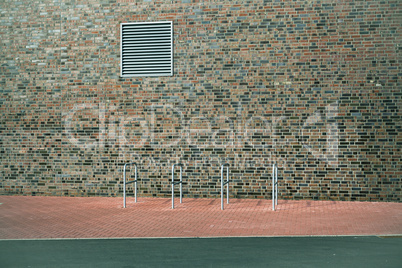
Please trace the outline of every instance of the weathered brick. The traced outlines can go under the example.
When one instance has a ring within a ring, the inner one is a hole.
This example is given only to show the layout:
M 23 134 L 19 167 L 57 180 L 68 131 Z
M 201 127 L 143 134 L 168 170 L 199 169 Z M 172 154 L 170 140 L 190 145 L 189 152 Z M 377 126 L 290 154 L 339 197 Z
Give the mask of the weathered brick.
M 381 201 L 401 201 L 401 94 L 400 84 L 401 2 L 396 0 L 376 1 L 273 1 L 263 0 L 241 1 L 153 1 L 131 0 L 101 1 L 21 1 L 0 3 L 1 64 L 0 81 L 0 133 L 1 169 L 0 194 L 94 196 L 116 196 L 122 193 L 122 169 L 125 162 L 136 161 L 139 168 L 139 195 L 160 197 L 170 195 L 171 164 L 178 162 L 184 163 L 185 195 L 195 197 L 216 197 L 220 192 L 220 162 L 230 162 L 232 182 L 231 196 L 242 198 L 271 198 L 271 164 L 275 162 L 279 165 L 279 198 Z M 119 78 L 120 42 L 120 22 L 172 20 L 174 25 L 174 77 Z

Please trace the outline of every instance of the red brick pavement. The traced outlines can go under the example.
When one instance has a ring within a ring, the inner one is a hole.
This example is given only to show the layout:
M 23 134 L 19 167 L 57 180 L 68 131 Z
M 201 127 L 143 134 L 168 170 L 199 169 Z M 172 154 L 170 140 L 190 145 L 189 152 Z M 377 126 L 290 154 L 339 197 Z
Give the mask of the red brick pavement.
M 402 235 L 402 203 L 347 202 L 333 201 L 301 201 L 279 200 L 278 211 L 272 211 L 272 200 L 231 199 L 230 205 L 225 204 L 225 210 L 220 211 L 220 199 L 194 199 L 184 198 L 182 205 L 175 199 L 175 209 L 171 209 L 171 198 L 138 198 L 139 203 L 134 203 L 134 198 L 127 198 L 127 208 L 122 208 L 122 198 L 96 197 L 41 197 L 19 196 L 0 196 L 0 239 L 75 238 L 159 237 L 214 237 L 237 236 L 321 236 L 344 235 Z

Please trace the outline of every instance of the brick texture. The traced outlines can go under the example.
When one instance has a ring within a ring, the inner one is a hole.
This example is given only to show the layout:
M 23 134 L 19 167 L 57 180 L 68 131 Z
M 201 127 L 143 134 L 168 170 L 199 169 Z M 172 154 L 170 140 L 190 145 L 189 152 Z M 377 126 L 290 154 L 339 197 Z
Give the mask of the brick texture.
M 170 193 L 171 165 L 178 162 L 184 163 L 184 197 L 217 197 L 220 192 L 220 164 L 225 161 L 231 165 L 231 198 L 271 198 L 271 165 L 276 162 L 279 167 L 279 198 L 300 199 L 379 201 L 401 201 L 401 134 L 401 1 L 378 1 L 337 0 L 311 1 L 200 1 L 196 0 L 150 1 L 131 0 L 99 1 L 34 1 L 23 0 L 0 2 L 1 65 L 0 70 L 0 129 L 1 171 L 0 195 L 114 196 L 122 194 L 123 163 L 135 160 L 139 168 L 139 196 L 167 197 Z M 173 20 L 174 28 L 174 77 L 119 78 L 120 50 L 120 22 Z

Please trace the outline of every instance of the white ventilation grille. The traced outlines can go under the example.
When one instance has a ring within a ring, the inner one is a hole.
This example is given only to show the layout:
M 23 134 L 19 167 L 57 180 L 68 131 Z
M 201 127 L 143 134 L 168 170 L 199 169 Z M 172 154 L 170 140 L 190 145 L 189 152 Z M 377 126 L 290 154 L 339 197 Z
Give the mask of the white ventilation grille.
M 164 22 L 122 23 L 120 31 L 121 41 L 120 50 L 121 48 L 121 60 L 120 77 L 146 76 L 173 76 L 173 28 L 171 20 Z

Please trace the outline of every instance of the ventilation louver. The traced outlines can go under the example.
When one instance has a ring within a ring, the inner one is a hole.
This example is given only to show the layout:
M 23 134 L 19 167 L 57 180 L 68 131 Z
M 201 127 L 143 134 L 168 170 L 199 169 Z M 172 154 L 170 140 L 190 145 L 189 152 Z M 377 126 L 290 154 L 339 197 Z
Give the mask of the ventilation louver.
M 167 21 L 165 22 L 122 23 L 120 31 L 121 37 L 121 70 L 120 77 L 145 76 L 173 76 L 173 31 L 172 22 Z

